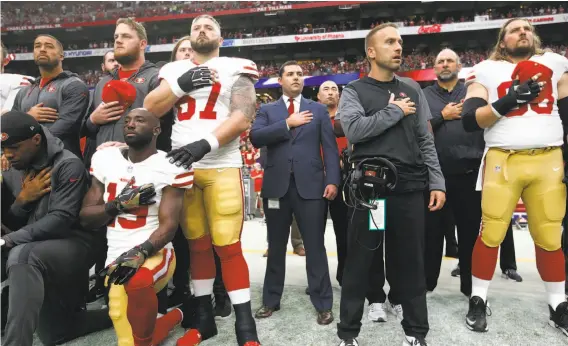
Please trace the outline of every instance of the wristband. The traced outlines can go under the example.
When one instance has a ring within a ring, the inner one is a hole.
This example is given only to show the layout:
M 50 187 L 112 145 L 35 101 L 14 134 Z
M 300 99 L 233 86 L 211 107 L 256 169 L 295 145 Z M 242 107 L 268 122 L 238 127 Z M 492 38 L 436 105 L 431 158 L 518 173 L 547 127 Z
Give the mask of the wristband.
M 174 80 L 172 81 L 168 81 L 168 83 L 173 94 L 177 96 L 179 98 L 180 98 L 187 94 L 185 93 L 187 92 L 183 91 L 179 85 L 178 80 Z
M 211 151 L 214 151 L 218 149 L 219 147 L 219 143 L 216 137 L 211 133 L 207 133 L 204 138 L 209 144 L 211 148 Z

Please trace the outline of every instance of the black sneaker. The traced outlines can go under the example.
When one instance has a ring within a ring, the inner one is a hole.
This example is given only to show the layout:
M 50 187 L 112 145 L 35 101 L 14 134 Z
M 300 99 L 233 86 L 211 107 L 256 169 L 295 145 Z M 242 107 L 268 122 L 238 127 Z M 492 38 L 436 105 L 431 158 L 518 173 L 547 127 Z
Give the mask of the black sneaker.
M 217 319 L 223 319 L 227 318 L 231 315 L 232 309 L 232 307 L 230 299 L 227 293 L 225 292 L 226 293 L 216 294 L 214 296 L 215 303 L 214 307 L 215 317 Z
M 568 302 L 563 302 L 557 306 L 556 310 L 553 310 L 549 304 L 550 319 L 549 317 L 549 325 L 558 329 L 563 332 L 568 337 Z
M 510 279 L 515 281 L 517 282 L 521 282 L 523 281 L 522 277 L 518 274 L 516 270 L 512 269 L 505 270 L 507 271 L 502 272 L 502 277 L 506 279 Z
M 105 296 L 106 292 L 105 286 L 96 284 L 89 290 L 87 297 L 87 303 L 92 303 L 96 301 Z
M 478 332 L 488 332 L 488 327 L 486 319 L 487 313 L 487 304 L 483 300 L 483 299 L 477 296 L 472 296 L 469 301 L 469 310 L 466 316 L 466 325 L 470 330 Z
M 451 272 L 451 276 L 454 277 L 459 277 L 460 275 L 460 269 L 459 262 L 456 267 L 457 268 L 454 268 Z
M 339 346 L 359 346 L 358 341 L 354 338 L 350 339 L 346 339 L 342 340 Z
M 187 289 L 181 288 L 175 288 L 172 293 L 168 298 L 168 309 L 179 307 L 183 304 L 184 300 L 191 295 L 191 294 L 188 287 Z

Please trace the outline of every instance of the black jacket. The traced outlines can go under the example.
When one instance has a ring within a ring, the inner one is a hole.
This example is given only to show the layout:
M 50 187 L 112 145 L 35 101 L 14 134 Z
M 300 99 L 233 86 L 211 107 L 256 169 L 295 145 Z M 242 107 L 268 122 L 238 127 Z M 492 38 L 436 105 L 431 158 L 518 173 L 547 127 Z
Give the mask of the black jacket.
M 2 215 L 2 223 L 14 231 L 5 236 L 16 245 L 37 241 L 60 238 L 66 238 L 77 236 L 88 241 L 91 235 L 81 229 L 78 218 L 84 196 L 88 187 L 88 176 L 81 159 L 63 148 L 63 143 L 44 128 L 44 138 L 46 142 L 47 154 L 39 161 L 34 163 L 31 170 L 38 172 L 51 165 L 51 192 L 45 195 L 39 200 L 26 206 L 22 206 L 12 203 L 9 210 Z M 2 174 L 2 189 L 9 191 L 14 198 L 18 196 L 22 188 L 22 182 L 27 173 L 11 168 Z
M 473 132 L 466 132 L 460 119 L 447 121 L 443 119 L 441 113 L 445 106 L 451 102 L 459 103 L 466 97 L 466 88 L 463 82 L 459 81 L 451 92 L 440 87 L 437 83 L 424 89 L 424 93 L 429 105 L 432 116 L 431 123 L 434 133 L 434 138 L 440 164 L 444 175 L 462 174 L 478 170 L 481 162 L 485 145 L 483 137 L 483 131 Z

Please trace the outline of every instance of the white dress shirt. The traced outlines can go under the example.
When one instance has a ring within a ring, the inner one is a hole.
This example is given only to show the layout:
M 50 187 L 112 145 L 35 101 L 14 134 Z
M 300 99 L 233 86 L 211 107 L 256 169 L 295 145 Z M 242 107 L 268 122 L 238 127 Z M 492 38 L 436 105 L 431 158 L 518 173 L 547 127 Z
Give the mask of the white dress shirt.
M 296 113 L 300 111 L 300 104 L 302 95 L 301 94 L 299 95 L 293 99 L 294 109 L 293 113 Z M 287 110 L 290 104 L 289 101 L 290 97 L 283 95 L 282 97 L 286 107 Z

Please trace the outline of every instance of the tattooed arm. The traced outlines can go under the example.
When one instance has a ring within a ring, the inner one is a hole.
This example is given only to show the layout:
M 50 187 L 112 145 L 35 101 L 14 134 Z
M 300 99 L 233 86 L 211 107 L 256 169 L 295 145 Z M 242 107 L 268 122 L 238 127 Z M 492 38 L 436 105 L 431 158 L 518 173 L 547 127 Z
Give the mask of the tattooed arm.
M 249 128 L 254 118 L 256 111 L 256 94 L 253 80 L 245 75 L 241 75 L 232 87 L 230 106 L 230 117 L 219 126 L 213 133 L 219 142 L 219 146 L 223 146 L 238 137 Z
M 161 249 L 172 240 L 178 227 L 182 210 L 184 190 L 182 189 L 168 186 L 163 188 L 158 215 L 159 221 L 159 226 L 150 236 L 148 241 L 151 243 L 155 253 Z

